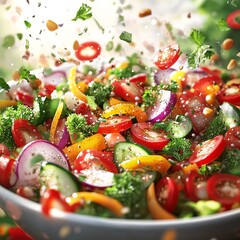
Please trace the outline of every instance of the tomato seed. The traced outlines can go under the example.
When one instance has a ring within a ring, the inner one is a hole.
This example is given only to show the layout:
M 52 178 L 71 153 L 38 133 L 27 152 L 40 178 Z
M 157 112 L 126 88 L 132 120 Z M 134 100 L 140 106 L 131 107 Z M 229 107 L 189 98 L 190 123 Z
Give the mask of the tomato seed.
M 52 20 L 48 20 L 46 24 L 47 27 L 49 31 L 54 31 L 58 29 L 58 25 L 53 21 Z

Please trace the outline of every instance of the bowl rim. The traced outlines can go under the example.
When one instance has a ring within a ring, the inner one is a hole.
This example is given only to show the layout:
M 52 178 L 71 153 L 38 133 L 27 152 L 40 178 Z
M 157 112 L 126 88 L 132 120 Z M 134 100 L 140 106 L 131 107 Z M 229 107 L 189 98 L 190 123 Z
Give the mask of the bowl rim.
M 143 219 L 129 219 L 109 218 L 105 218 L 97 216 L 92 216 L 73 213 L 64 212 L 60 210 L 56 209 L 51 209 L 51 218 L 60 220 L 67 219 L 72 222 L 84 222 L 91 225 L 95 224 L 102 225 L 120 226 L 129 228 L 129 226 L 139 228 L 144 227 L 142 226 L 149 227 L 160 227 L 158 226 L 177 227 L 186 226 L 186 224 L 196 225 L 203 224 L 208 224 L 212 222 L 218 222 L 226 221 L 231 218 L 240 218 L 240 207 L 235 209 L 220 213 L 217 213 L 209 216 L 205 216 L 195 217 L 188 219 L 161 220 Z M 11 199 L 16 205 L 16 203 L 22 207 L 29 209 L 33 211 L 41 213 L 41 204 L 24 198 L 5 188 L 0 185 L 0 197 L 4 202 L 8 199 Z M 7 209 L 0 205 L 5 211 Z

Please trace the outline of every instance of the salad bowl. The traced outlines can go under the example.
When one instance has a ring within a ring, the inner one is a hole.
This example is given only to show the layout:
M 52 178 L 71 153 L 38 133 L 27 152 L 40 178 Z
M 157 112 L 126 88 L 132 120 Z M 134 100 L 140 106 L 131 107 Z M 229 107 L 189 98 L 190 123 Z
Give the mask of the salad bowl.
M 136 238 L 139 240 L 192 240 L 208 240 L 212 239 L 221 240 L 229 239 L 236 240 L 240 238 L 240 210 L 237 209 L 205 217 L 197 217 L 190 219 L 166 220 L 134 220 L 112 219 L 108 219 L 77 214 L 67 213 L 55 209 L 51 210 L 51 216 L 47 217 L 41 213 L 41 205 L 23 198 L 0 186 L 0 206 L 14 221 L 14 222 L 30 235 L 34 240 L 53 239 L 66 239 L 73 240 L 77 239 L 90 240 L 98 239 L 99 240 L 124 240 L 130 240 Z

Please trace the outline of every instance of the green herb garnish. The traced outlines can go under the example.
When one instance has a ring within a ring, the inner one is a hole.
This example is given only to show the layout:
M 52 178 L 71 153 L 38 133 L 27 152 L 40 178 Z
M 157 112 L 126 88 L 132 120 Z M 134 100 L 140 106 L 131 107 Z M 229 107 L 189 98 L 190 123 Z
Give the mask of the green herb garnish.
M 132 41 L 132 34 L 128 32 L 124 31 L 120 34 L 119 39 L 120 37 L 120 39 L 129 43 L 133 42 Z
M 27 28 L 30 28 L 31 27 L 31 23 L 25 20 L 24 23 Z
M 2 78 L 0 76 L 0 92 L 3 88 L 3 90 L 9 90 L 10 88 L 6 81 Z
M 74 21 L 75 21 L 79 19 L 84 20 L 86 20 L 92 17 L 92 13 L 91 12 L 92 8 L 86 4 L 82 3 L 82 5 L 77 12 L 76 16 L 74 16 L 76 17 L 71 20 Z

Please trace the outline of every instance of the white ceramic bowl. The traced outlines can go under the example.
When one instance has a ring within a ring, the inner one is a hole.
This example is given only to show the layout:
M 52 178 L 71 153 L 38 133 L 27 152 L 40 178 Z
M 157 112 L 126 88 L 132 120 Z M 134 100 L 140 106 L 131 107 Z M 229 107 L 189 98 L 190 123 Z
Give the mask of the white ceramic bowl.
M 134 220 L 110 219 L 67 213 L 62 212 L 58 210 L 52 210 L 52 218 L 46 218 L 41 212 L 41 205 L 25 199 L 0 186 L 0 207 L 22 228 L 31 236 L 36 240 L 42 240 L 47 239 L 56 240 L 60 239 L 77 240 L 162 240 L 235 240 L 240 239 L 240 209 L 231 210 L 227 212 L 221 213 L 206 217 L 197 217 L 187 220 L 180 219 L 178 220 Z

